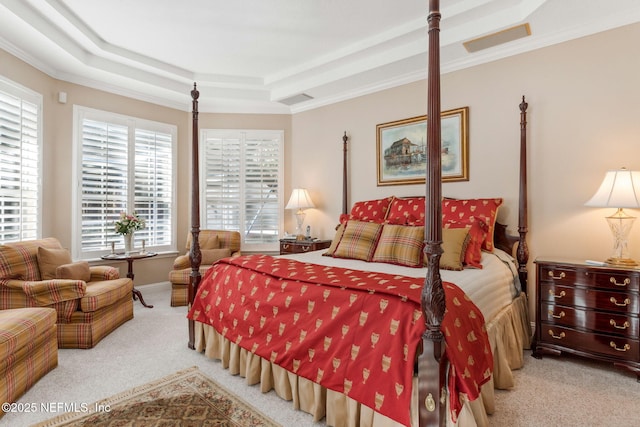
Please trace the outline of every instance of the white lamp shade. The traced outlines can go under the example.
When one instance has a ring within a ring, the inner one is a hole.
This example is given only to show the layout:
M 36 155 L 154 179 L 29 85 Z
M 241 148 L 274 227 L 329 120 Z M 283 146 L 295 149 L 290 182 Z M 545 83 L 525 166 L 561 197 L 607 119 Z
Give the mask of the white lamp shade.
M 306 189 L 294 189 L 288 202 L 285 209 L 299 209 L 316 208 L 310 197 Z
M 640 208 L 640 172 L 627 170 L 625 167 L 619 170 L 608 171 L 605 175 L 604 179 L 600 187 L 592 198 L 584 204 L 587 206 L 596 207 L 631 208 Z

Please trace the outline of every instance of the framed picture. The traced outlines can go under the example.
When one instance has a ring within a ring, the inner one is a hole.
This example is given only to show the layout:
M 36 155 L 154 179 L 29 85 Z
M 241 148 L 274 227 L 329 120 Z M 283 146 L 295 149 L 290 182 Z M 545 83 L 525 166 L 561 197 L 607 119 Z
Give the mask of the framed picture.
M 427 115 L 376 125 L 377 135 L 377 186 L 391 185 L 416 184 L 425 183 L 426 171 L 426 155 Z M 468 107 L 441 112 L 442 182 L 469 181 L 468 148 Z

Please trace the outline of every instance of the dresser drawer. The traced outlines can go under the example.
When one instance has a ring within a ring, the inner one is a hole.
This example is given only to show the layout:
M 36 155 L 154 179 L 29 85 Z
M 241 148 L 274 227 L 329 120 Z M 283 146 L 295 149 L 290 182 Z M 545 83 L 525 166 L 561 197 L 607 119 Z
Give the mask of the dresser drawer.
M 616 366 L 633 371 L 640 383 L 640 268 L 592 265 L 583 261 L 540 259 L 536 259 L 536 326 L 533 353 L 534 357 L 542 357 L 542 353 L 558 354 L 565 352 L 609 362 Z
M 632 337 L 638 337 L 639 329 L 639 319 L 635 316 L 627 316 L 620 314 L 571 307 L 549 303 L 541 303 L 541 321 L 549 324 L 553 324 L 608 334 L 617 334 Z
M 640 288 L 640 272 L 619 271 L 612 269 L 576 268 L 559 265 L 544 265 L 539 268 L 541 276 L 538 280 L 552 282 L 557 284 L 578 285 L 624 291 L 638 291 Z
M 639 310 L 639 299 L 638 294 L 617 292 L 587 288 L 559 285 L 548 282 L 542 282 L 540 285 L 540 293 L 539 297 L 541 302 L 547 302 L 569 306 L 575 306 L 587 308 L 598 308 L 598 310 L 604 310 L 630 314 L 637 314 Z
M 280 244 L 280 251 L 283 253 L 300 253 L 307 252 L 311 249 L 312 245 L 310 244 L 302 244 L 282 242 Z
M 623 360 L 637 361 L 640 354 L 640 345 L 638 341 L 630 338 L 580 331 L 569 328 L 556 325 L 550 325 L 542 322 L 541 327 L 540 341 L 548 344 L 604 355 L 618 359 Z
M 328 248 L 331 244 L 331 240 L 295 240 L 282 239 L 280 242 L 280 254 L 291 254 L 304 253 Z

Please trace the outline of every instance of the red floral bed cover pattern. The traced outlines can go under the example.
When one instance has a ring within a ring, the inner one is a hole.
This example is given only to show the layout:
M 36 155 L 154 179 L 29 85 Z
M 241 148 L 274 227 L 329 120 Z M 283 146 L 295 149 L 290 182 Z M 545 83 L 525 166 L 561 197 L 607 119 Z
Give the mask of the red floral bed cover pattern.
M 204 275 L 188 318 L 211 325 L 223 336 L 242 347 L 294 373 L 348 396 L 405 425 L 410 425 L 410 405 L 415 353 L 425 327 L 420 305 L 420 293 L 425 279 L 325 266 L 263 255 L 250 255 L 234 258 L 226 258 L 213 265 Z M 458 392 L 465 393 L 470 401 L 478 397 L 480 386 L 491 377 L 493 362 L 482 314 L 458 287 L 444 282 L 447 310 L 442 326 L 447 346 L 446 354 L 454 368 L 450 370 L 450 392 L 454 419 L 460 407 Z

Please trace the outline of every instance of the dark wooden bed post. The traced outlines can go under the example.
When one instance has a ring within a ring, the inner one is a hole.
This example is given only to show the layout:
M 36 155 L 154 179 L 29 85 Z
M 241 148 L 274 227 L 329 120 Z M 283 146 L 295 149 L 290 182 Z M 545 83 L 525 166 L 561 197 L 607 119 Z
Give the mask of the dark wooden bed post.
M 347 215 L 348 211 L 348 185 L 347 162 L 348 140 L 347 134 L 345 130 L 343 137 L 342 136 L 343 142 L 343 208 L 342 213 Z
M 518 223 L 519 241 L 516 256 L 518 264 L 519 277 L 522 290 L 526 293 L 528 289 L 528 271 L 527 266 L 529 255 L 528 246 L 526 240 L 526 235 L 528 231 L 528 209 L 527 186 L 527 137 L 526 133 L 527 125 L 527 113 L 528 103 L 525 102 L 525 97 L 523 94 L 522 101 L 519 106 L 520 110 L 520 176 L 519 199 L 519 225 Z
M 441 16 L 439 9 L 439 0 L 430 0 L 428 20 L 429 55 L 428 60 L 427 158 L 425 210 L 426 214 L 425 227 L 425 249 L 428 270 L 421 296 L 421 303 L 426 325 L 426 330 L 422 337 L 423 350 L 418 360 L 419 386 L 419 423 L 420 427 L 431 426 L 444 426 L 446 421 L 446 383 L 444 353 L 444 338 L 440 328 L 445 310 L 445 296 L 440 273 L 440 264 L 442 236 L 441 179 L 441 131 L 440 114 L 441 110 L 440 85 L 439 25 Z
M 201 278 L 200 270 L 201 258 L 201 252 L 199 244 L 200 223 L 199 190 L 199 142 L 198 109 L 198 102 L 199 92 L 196 88 L 196 82 L 191 92 L 192 100 L 192 113 L 193 117 L 192 132 L 192 187 L 191 200 L 191 229 L 192 239 L 189 254 L 191 264 L 190 283 L 188 289 L 188 293 L 189 309 L 194 300 Z M 191 318 L 188 322 L 189 328 L 189 338 L 188 347 L 195 350 L 195 323 Z

